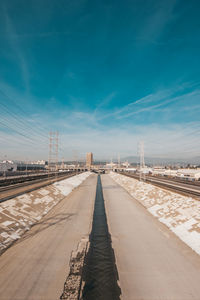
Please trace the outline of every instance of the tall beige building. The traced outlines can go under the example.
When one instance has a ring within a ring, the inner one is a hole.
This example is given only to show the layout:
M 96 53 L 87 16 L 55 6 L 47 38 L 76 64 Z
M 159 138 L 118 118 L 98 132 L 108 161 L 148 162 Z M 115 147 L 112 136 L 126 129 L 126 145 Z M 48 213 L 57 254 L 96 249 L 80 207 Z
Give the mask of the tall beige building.
M 89 152 L 90 153 L 86 153 L 86 167 L 91 168 L 91 167 L 93 164 L 93 153 Z

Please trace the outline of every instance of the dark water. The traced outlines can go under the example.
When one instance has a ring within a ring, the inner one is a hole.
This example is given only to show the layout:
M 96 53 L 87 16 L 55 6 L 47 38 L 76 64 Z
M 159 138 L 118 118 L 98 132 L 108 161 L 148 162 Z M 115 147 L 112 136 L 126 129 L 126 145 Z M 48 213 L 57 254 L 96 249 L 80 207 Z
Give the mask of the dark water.
M 111 238 L 108 229 L 107 221 L 102 190 L 101 179 L 98 174 L 98 179 L 97 186 L 95 204 L 93 217 L 93 221 L 92 230 L 90 236 L 90 246 L 88 254 L 85 262 L 83 274 L 83 280 L 85 281 L 85 285 L 83 291 L 83 295 L 82 299 L 87 300 L 116 300 L 120 299 L 121 290 L 120 289 L 117 282 L 118 278 L 117 268 L 116 268 L 114 252 L 112 248 Z

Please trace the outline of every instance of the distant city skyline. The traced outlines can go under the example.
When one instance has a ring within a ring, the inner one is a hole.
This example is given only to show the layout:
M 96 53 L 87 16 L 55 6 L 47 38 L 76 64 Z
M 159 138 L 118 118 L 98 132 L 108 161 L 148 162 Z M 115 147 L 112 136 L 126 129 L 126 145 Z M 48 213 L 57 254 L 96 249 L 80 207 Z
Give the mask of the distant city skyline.
M 72 160 L 76 150 L 78 158 L 84 158 L 88 150 L 95 154 L 95 159 L 107 159 L 118 156 L 125 157 L 138 155 L 138 142 L 144 141 L 145 157 L 182 158 L 188 159 L 200 156 L 200 40 L 199 36 L 200 22 L 199 16 L 200 2 L 196 0 L 189 1 L 169 0 L 150 0 L 116 1 L 112 0 L 92 1 L 79 0 L 71 1 L 24 1 L 14 0 L 10 2 L 2 0 L 0 6 L 0 159 L 16 159 L 27 160 L 48 159 L 48 131 L 59 131 L 59 159 Z

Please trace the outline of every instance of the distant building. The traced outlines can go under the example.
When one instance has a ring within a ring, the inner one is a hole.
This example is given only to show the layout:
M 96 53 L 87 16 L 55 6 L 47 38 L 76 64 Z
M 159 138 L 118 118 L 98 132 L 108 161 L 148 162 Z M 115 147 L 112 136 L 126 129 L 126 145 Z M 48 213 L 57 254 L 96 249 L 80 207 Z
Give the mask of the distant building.
M 176 177 L 177 175 L 177 170 L 168 169 L 166 170 L 165 171 L 164 176 L 171 177 Z
M 0 171 L 4 171 L 2 172 L 9 171 L 16 171 L 17 169 L 17 164 L 11 161 L 2 161 L 4 162 L 0 162 Z
M 147 167 L 143 167 L 137 170 L 139 171 L 139 172 L 143 174 L 148 174 L 152 173 L 152 169 Z
M 132 173 L 136 173 L 137 169 L 135 168 L 126 168 L 125 171 L 128 172 Z
M 190 169 L 192 168 L 182 169 L 174 170 L 168 169 L 154 168 L 152 172 L 152 175 L 157 175 L 171 177 L 177 177 L 177 178 L 191 181 L 200 180 L 200 169 Z
M 32 162 L 24 161 L 20 161 L 22 162 L 17 162 L 17 171 L 34 171 L 45 170 L 47 166 L 47 162 L 43 161 L 41 161 L 41 164 L 39 161 L 35 162 L 31 161 Z
M 155 167 L 154 167 L 152 171 L 152 175 L 159 175 L 164 176 L 166 171 L 166 169 L 162 167 L 157 167 L 159 166 Z
M 105 166 L 106 169 L 112 169 L 117 168 L 118 165 L 116 163 L 110 162 L 111 163 L 107 163 Z
M 48 163 L 47 161 L 43 160 L 37 160 L 39 161 L 31 162 L 31 164 L 45 165 L 49 164 Z
M 180 179 L 192 180 L 192 181 L 196 180 L 200 180 L 200 169 L 179 169 L 177 172 L 177 177 L 182 178 Z
M 93 153 L 89 152 L 90 153 L 86 153 L 86 166 L 87 168 L 91 168 L 91 167 L 93 164 Z
M 130 164 L 127 160 L 126 162 L 123 162 L 122 165 L 123 166 L 127 168 L 129 168 Z

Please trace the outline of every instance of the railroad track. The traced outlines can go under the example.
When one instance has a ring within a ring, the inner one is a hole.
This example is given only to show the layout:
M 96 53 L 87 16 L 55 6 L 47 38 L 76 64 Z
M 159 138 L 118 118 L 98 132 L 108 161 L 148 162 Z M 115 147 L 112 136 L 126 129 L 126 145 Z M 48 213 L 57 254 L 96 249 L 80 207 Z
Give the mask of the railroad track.
M 60 176 L 56 178 L 51 178 L 53 177 L 48 178 L 44 177 L 46 178 L 35 179 L 28 181 L 26 181 L 14 184 L 4 186 L 0 187 L 0 192 L 3 191 L 5 191 L 13 189 L 24 186 L 32 185 L 32 184 L 41 182 L 45 181 L 49 180 L 47 181 L 56 180 L 61 180 L 61 179 L 70 177 L 74 175 L 75 174 L 69 173 L 71 174 L 65 174 L 67 175 Z
M 174 183 L 176 182 L 177 184 L 181 184 L 193 186 L 196 186 L 200 188 L 200 181 L 190 181 L 182 179 L 174 178 L 170 177 L 172 178 L 161 176 L 154 176 L 148 175 L 148 178 L 153 179 L 157 178 L 155 179 L 159 180 L 169 182 L 173 181 Z
M 11 185 L 2 187 L 0 187 L 0 203 L 13 198 L 21 195 L 25 193 L 30 192 L 35 190 L 49 185 L 55 182 L 63 180 L 78 174 L 83 173 L 81 172 L 77 172 L 79 173 L 74 172 L 69 174 L 61 175 L 60 176 L 56 178 L 52 178 L 52 177 L 48 179 L 49 178 L 38 179 L 32 180 L 27 182 L 27 181 L 24 182 Z
M 182 185 L 183 186 L 178 185 L 178 182 L 176 181 L 173 182 L 175 183 L 168 182 L 164 180 L 163 181 L 158 179 L 147 178 L 146 177 L 145 182 L 147 182 L 160 187 L 175 191 L 175 192 L 179 192 L 183 194 L 191 195 L 195 196 L 199 198 L 200 196 L 200 189 L 198 190 L 194 188 L 196 186 L 194 186 L 190 188 L 187 186 L 184 187 L 183 184 L 185 183 L 181 183 Z M 128 177 L 130 177 L 139 180 L 139 176 L 131 174 L 128 174 L 123 172 L 119 172 L 119 173 Z
M 38 180 L 34 180 L 30 182 L 25 182 L 14 184 L 7 186 L 0 187 L 0 193 L 6 191 L 7 191 L 21 187 L 29 186 L 30 185 L 34 185 L 32 184 L 42 182 L 46 179 L 36 179 Z
M 76 171 L 71 171 L 69 172 L 65 172 L 61 173 L 57 172 L 55 175 L 55 172 L 45 173 L 41 174 L 34 174 L 18 176 L 13 176 L 4 178 L 0 178 L 0 187 L 15 185 L 19 183 L 30 182 L 32 182 L 38 179 L 47 179 L 54 178 L 55 176 L 59 177 L 60 176 L 72 174 Z

